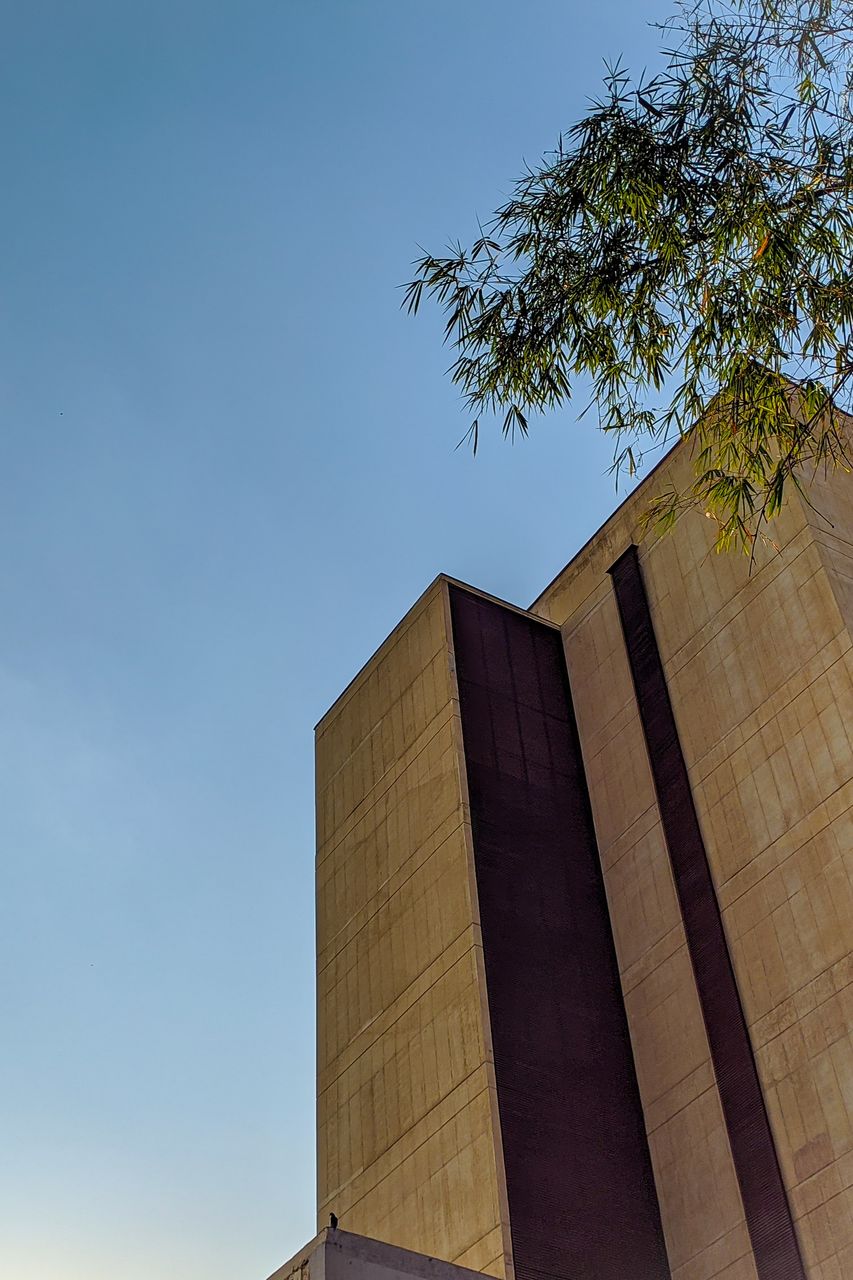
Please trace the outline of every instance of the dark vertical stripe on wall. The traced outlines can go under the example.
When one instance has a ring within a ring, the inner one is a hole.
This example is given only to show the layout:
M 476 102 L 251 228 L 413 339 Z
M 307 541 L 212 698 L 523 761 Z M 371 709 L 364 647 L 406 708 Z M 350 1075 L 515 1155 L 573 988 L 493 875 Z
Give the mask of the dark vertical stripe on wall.
M 664 831 L 670 857 L 729 1140 L 760 1280 L 804 1280 L 805 1275 L 731 960 L 648 605 L 636 548 L 632 546 L 611 566 L 612 577 Z
M 556 629 L 451 585 L 450 597 L 487 988 L 515 1270 L 518 1280 L 666 1280 L 669 1272 L 603 884 L 560 635 Z

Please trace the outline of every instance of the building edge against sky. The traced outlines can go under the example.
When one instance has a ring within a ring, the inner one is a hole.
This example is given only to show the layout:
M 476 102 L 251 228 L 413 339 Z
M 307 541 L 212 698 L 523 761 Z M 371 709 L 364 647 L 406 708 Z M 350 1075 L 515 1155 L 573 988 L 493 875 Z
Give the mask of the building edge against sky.
M 499 1277 L 617 1280 L 656 1279 L 838 1280 L 853 1273 L 853 648 L 853 482 L 843 473 L 813 482 L 811 507 L 793 494 L 751 571 L 744 557 L 713 554 L 710 523 L 687 515 L 665 538 L 639 534 L 640 514 L 657 487 L 684 479 L 691 461 L 681 445 L 648 477 L 525 612 L 441 576 L 424 594 L 317 726 L 318 1218 L 322 1227 L 333 1210 L 348 1230 Z

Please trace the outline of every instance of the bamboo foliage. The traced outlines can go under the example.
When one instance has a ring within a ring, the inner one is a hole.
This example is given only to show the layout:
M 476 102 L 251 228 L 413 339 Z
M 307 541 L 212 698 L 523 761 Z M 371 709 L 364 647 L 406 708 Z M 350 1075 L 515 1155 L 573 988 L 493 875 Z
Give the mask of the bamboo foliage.
M 415 313 L 426 296 L 440 305 L 454 356 L 450 372 L 472 416 L 470 438 L 475 450 L 484 415 L 497 415 L 505 435 L 527 435 L 532 418 L 584 393 L 600 428 L 614 436 L 614 469 L 634 473 L 649 450 L 684 436 L 691 440 L 696 471 L 688 491 L 661 494 L 648 518 L 666 528 L 684 508 L 697 507 L 717 522 L 717 546 L 750 549 L 780 508 L 788 485 L 804 486 L 814 467 L 848 466 L 843 427 L 853 388 L 853 0 L 684 0 L 660 34 L 667 47 L 663 70 L 650 80 L 635 80 L 621 64 L 608 69 L 602 95 L 537 168 L 528 169 L 469 249 L 457 243 L 442 256 L 422 255 L 404 295 L 404 307 Z

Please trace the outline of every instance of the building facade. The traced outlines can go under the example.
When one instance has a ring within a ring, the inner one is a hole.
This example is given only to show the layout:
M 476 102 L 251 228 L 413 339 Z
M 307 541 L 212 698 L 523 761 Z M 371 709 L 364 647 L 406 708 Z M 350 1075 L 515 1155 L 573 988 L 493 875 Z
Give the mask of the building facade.
M 641 534 L 641 515 L 657 488 L 685 479 L 690 459 L 677 448 L 525 611 L 443 577 L 433 583 L 317 727 L 318 1201 L 321 1226 L 333 1210 L 348 1230 L 509 1280 L 844 1280 L 853 1270 L 853 487 L 847 475 L 814 481 L 810 506 L 794 496 L 755 560 L 713 554 L 709 522 L 687 515 L 666 538 Z

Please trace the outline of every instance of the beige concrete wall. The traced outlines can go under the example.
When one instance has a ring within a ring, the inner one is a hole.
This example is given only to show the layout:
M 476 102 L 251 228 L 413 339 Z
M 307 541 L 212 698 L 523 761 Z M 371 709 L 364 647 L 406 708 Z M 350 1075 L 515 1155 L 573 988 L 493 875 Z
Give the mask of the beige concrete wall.
M 689 460 L 681 449 L 624 505 L 535 603 L 534 610 L 563 629 L 668 1251 L 675 1280 L 753 1280 L 756 1274 L 648 765 L 608 568 L 631 541 L 638 541 L 652 615 L 774 1134 L 810 1280 L 840 1280 L 853 1274 L 853 600 L 853 479 L 843 474 L 814 482 L 815 511 L 794 496 L 752 569 L 743 557 L 715 555 L 711 523 L 686 515 L 664 540 L 641 534 L 638 517 L 656 486 L 686 477 Z M 319 1224 L 334 1210 L 347 1228 L 502 1277 L 511 1267 L 465 789 L 445 587 L 441 580 L 427 592 L 318 726 L 318 1027 Z
M 853 990 L 851 864 L 853 857 L 853 669 L 849 625 L 853 612 L 853 481 L 836 474 L 818 503 L 835 517 L 832 531 L 795 497 L 772 531 L 780 550 L 762 549 L 751 572 L 745 558 L 712 552 L 713 526 L 696 515 L 684 516 L 668 538 L 643 537 L 637 520 L 651 490 L 685 474 L 689 459 L 678 451 L 606 525 L 533 606 L 563 628 L 670 1259 L 676 1280 L 744 1279 L 755 1272 L 661 828 L 612 589 L 605 571 L 632 540 L 638 542 L 652 615 L 783 1171 L 810 1278 L 830 1280 L 853 1274 Z
M 447 591 L 441 579 L 421 599 L 317 727 L 318 1162 L 318 1222 L 322 1227 L 333 1210 L 347 1229 L 501 1277 L 507 1272 L 505 1199 L 498 1173 L 493 1069 L 485 1027 L 483 974 L 460 751 L 459 711 L 451 671 Z

